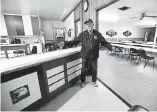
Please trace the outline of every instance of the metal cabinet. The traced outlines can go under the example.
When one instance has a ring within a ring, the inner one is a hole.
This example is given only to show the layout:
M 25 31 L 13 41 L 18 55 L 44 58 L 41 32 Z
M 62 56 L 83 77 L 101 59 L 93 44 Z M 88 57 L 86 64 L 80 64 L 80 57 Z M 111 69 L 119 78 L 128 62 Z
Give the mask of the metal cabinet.
M 39 24 L 39 22 L 38 17 L 31 17 L 32 26 L 33 34 L 34 35 L 40 35 Z
M 27 20 L 23 20 L 25 18 L 19 15 L 4 15 L 4 17 L 7 29 L 8 35 L 9 36 L 23 36 L 27 35 L 25 36 L 30 35 L 40 35 L 39 21 L 38 16 L 30 16 L 27 18 Z M 31 19 L 28 19 L 29 17 Z M 26 21 L 28 20 L 29 20 L 30 21 Z M 29 28 L 31 27 L 32 29 Z M 31 30 L 28 30 L 29 29 Z
M 25 35 L 23 21 L 22 16 L 14 16 L 14 22 L 17 34 L 17 36 L 20 36 Z
M 9 36 L 16 36 L 17 35 L 15 26 L 14 21 L 14 16 L 10 15 L 4 15 L 4 17 L 7 29 L 8 35 Z
M 4 15 L 5 20 L 8 33 L 8 36 L 14 36 L 21 35 L 25 35 L 24 30 L 23 22 L 22 17 L 22 16 L 8 15 Z

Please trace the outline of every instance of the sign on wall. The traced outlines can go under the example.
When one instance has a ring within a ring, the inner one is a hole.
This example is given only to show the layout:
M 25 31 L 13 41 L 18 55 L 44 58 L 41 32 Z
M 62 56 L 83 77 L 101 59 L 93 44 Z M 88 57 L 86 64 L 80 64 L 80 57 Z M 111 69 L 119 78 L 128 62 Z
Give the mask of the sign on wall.
M 130 36 L 131 36 L 132 33 L 131 32 L 127 30 L 128 31 L 123 32 L 123 35 L 127 37 Z
M 113 30 L 108 30 L 110 31 L 106 31 L 106 35 L 110 36 L 111 37 L 117 35 L 117 34 L 118 33 Z

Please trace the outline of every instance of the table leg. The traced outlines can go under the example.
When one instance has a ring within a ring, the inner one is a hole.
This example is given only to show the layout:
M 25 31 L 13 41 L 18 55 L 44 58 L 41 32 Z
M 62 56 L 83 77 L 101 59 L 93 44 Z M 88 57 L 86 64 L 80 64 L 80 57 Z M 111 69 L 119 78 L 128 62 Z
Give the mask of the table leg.
M 26 45 L 25 48 L 25 54 L 28 55 L 28 50 L 26 49 L 30 46 Z M 29 49 L 30 49 L 30 48 L 29 47 Z
M 7 51 L 8 50 L 5 50 L 5 54 L 7 59 L 9 58 Z

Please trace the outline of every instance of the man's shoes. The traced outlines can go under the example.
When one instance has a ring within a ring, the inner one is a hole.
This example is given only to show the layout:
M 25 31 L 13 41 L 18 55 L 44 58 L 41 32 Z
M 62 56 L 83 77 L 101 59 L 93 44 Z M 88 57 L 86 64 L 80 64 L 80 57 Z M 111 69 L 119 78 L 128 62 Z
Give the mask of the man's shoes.
M 98 87 L 98 83 L 97 82 L 93 82 L 93 85 L 96 87 Z
M 81 88 L 84 88 L 86 86 L 85 82 L 81 82 Z

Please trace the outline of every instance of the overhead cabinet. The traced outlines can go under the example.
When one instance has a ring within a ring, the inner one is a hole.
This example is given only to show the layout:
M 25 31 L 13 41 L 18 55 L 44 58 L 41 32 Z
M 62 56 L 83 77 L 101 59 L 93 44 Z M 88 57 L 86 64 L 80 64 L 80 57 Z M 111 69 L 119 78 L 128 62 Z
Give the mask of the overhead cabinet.
M 26 15 L 22 16 L 16 15 L 4 15 L 4 17 L 7 29 L 8 35 L 9 36 L 21 36 L 36 35 L 40 35 L 39 21 L 37 16 L 32 16 Z
M 14 22 L 17 35 L 18 36 L 20 36 L 25 35 L 23 22 L 22 17 L 23 16 L 14 16 Z
M 6 26 L 5 22 L 4 17 L 5 16 L 1 15 L 1 19 L 0 32 L 0 36 L 7 36 L 8 35 Z
M 40 35 L 39 24 L 39 22 L 38 17 L 31 17 L 31 21 L 32 25 L 33 35 Z
M 14 21 L 14 16 L 10 15 L 4 15 L 4 17 L 7 29 L 8 35 L 9 36 L 16 36 L 17 35 Z

